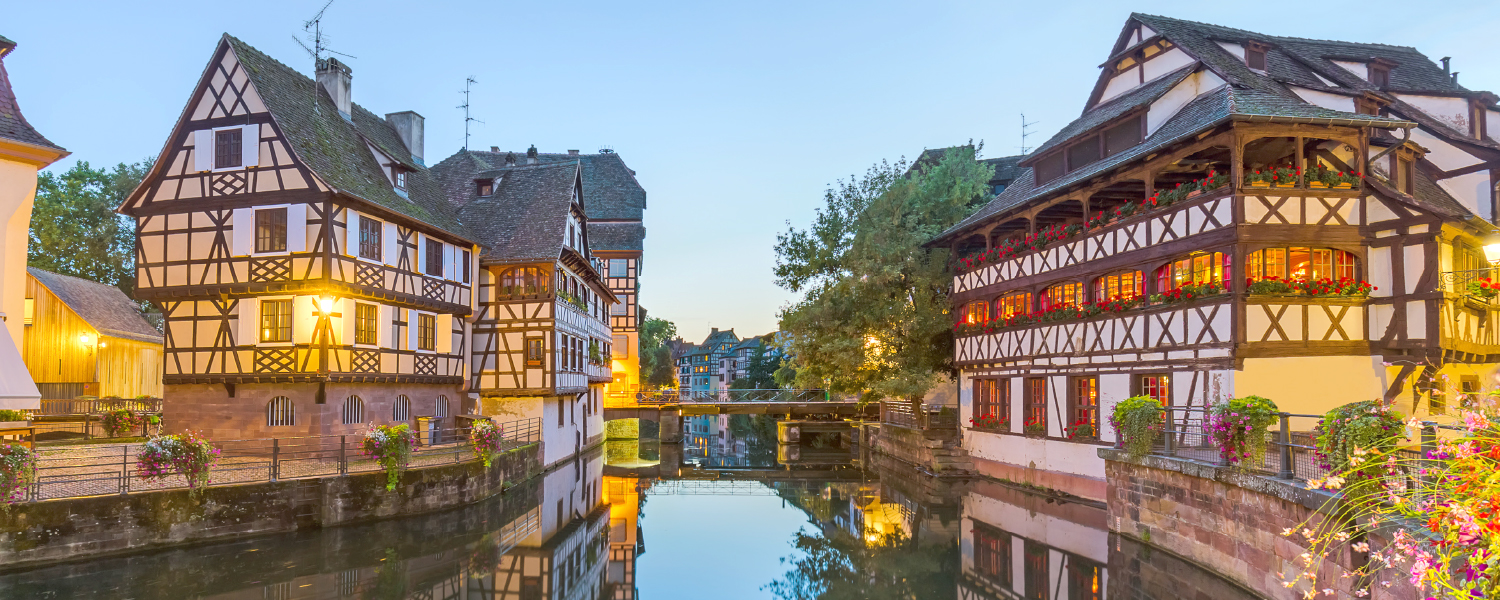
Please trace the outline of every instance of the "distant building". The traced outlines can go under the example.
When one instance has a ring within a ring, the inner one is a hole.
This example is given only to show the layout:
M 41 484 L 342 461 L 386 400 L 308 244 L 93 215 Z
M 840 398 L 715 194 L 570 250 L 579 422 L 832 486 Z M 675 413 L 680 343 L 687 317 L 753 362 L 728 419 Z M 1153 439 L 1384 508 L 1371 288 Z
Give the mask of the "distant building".
M 141 396 L 162 397 L 163 336 L 141 314 L 136 304 L 117 287 L 29 267 L 24 316 L 25 336 L 24 354 L 26 364 L 44 399 L 71 399 L 82 395 L 129 398 Z
M 722 331 L 714 327 L 711 332 L 703 342 L 684 353 L 677 361 L 679 374 L 680 388 L 683 393 L 710 393 L 729 388 L 722 380 L 720 359 L 729 353 L 731 348 L 740 341 L 732 329 Z
M 23 315 L 28 284 L 26 273 L 30 221 L 36 186 L 37 171 L 68 155 L 67 151 L 48 140 L 32 128 L 21 113 L 3 61 L 15 50 L 16 43 L 0 35 L 0 319 L 3 323 L 4 335 L 0 335 L 0 409 L 36 409 L 40 407 L 40 393 L 30 377 L 21 351 L 25 342 Z
M 733 346 L 720 360 L 720 369 L 721 385 L 726 388 L 738 379 L 749 377 L 751 365 L 758 351 L 769 347 L 762 341 L 774 334 L 763 336 L 746 338 Z

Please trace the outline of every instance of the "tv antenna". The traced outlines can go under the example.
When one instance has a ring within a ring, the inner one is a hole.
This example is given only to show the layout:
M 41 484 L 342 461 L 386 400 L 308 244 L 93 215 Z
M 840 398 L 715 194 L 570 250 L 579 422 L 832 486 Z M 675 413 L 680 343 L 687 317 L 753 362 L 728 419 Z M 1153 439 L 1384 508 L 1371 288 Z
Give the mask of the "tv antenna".
M 1020 153 L 1023 155 L 1028 154 L 1032 149 L 1026 145 L 1026 140 L 1032 133 L 1028 128 L 1039 123 L 1038 121 L 1027 121 L 1024 113 L 1021 113 L 1021 140 Z
M 464 120 L 465 132 L 465 139 L 464 150 L 467 152 L 469 148 L 469 140 L 470 136 L 469 127 L 470 122 L 477 122 L 484 125 L 484 122 L 470 116 L 470 99 L 471 86 L 478 82 L 471 77 L 467 77 L 465 83 L 465 88 L 461 92 L 464 96 L 464 103 L 456 107 L 464 110 L 465 116 Z
M 307 42 L 293 35 L 295 41 L 315 60 L 315 71 L 322 68 L 325 54 L 329 53 L 341 55 L 352 59 L 357 57 L 344 53 L 332 50 L 327 45 L 327 38 L 321 31 L 321 19 L 334 0 L 329 0 L 312 18 L 304 22 L 304 31 L 308 37 Z M 314 110 L 317 111 L 318 105 L 314 94 Z M 316 95 L 316 85 L 313 91 Z

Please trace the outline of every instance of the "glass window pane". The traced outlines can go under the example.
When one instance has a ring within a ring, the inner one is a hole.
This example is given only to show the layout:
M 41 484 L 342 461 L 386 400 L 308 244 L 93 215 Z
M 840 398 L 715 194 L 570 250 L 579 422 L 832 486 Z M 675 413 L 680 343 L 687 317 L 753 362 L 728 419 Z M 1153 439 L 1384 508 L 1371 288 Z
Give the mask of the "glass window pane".
M 1308 248 L 1290 248 L 1287 261 L 1290 279 L 1307 279 L 1311 274 L 1310 253 Z

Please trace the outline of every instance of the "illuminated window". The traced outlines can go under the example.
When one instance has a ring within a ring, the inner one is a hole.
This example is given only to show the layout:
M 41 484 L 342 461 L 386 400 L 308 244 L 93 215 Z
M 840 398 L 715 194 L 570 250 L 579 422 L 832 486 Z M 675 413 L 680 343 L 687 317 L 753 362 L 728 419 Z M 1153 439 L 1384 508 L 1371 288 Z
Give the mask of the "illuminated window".
M 544 338 L 536 337 L 526 339 L 526 360 L 529 366 L 539 366 L 543 360 L 544 350 Z
M 290 342 L 292 338 L 292 300 L 261 300 L 260 305 L 260 331 L 259 342 Z
M 1117 299 L 1131 299 L 1144 295 L 1144 278 L 1142 272 L 1137 270 L 1128 272 L 1108 275 L 1096 279 L 1094 285 L 1094 298 L 1095 302 Z
M 359 344 L 374 345 L 378 343 L 377 336 L 377 324 L 378 306 L 371 304 L 357 303 L 355 307 L 355 343 Z
M 1248 253 L 1246 261 L 1246 277 L 1252 281 L 1264 279 L 1298 279 L 1313 280 L 1330 279 L 1334 280 L 1355 279 L 1357 262 L 1354 254 L 1340 250 L 1300 247 L 1268 248 Z
M 1012 568 L 1012 537 L 1009 533 L 975 522 L 974 535 L 974 554 L 975 568 L 978 574 L 991 583 L 1005 589 L 1010 589 L 1013 581 Z
M 548 284 L 551 278 L 543 271 L 534 267 L 517 268 L 507 269 L 501 276 L 499 282 L 499 297 L 504 298 L 544 295 L 548 293 Z
M 1025 425 L 1039 425 L 1045 428 L 1047 423 L 1047 387 L 1045 378 L 1029 378 L 1024 381 L 1026 385 L 1025 410 Z
M 483 179 L 481 180 L 477 180 L 477 195 L 482 196 L 489 196 L 493 194 L 494 185 L 493 184 L 493 179 Z
M 1104 568 L 1101 564 L 1076 556 L 1069 556 L 1067 562 L 1068 592 L 1068 600 L 1099 600 L 1104 598 L 1102 583 Z
M 1231 273 L 1230 262 L 1230 255 L 1224 253 L 1216 252 L 1211 254 L 1201 253 L 1170 262 L 1157 269 L 1157 291 L 1164 291 L 1174 289 L 1189 284 L 1223 283 L 1228 281 Z
M 1014 293 L 1002 297 L 996 301 L 998 317 L 1003 319 L 1018 315 L 1027 315 L 1031 313 L 1032 301 L 1032 294 L 1028 293 Z
M 1070 399 L 1069 418 L 1067 426 L 1076 428 L 1085 423 L 1092 428 L 1095 436 L 1097 436 L 1099 423 L 1098 414 L 1098 379 L 1094 377 L 1075 377 L 1073 381 L 1073 392 Z
M 1170 377 L 1165 374 L 1149 374 L 1138 376 L 1138 395 L 1150 397 L 1156 400 L 1164 406 L 1170 406 Z
M 975 379 L 973 383 L 973 414 L 976 419 L 991 417 L 997 418 L 1002 421 L 1008 421 L 1009 413 L 1009 379 Z
M 1067 306 L 1075 306 L 1082 303 L 1084 286 L 1080 283 L 1074 282 L 1051 286 L 1044 292 L 1043 301 L 1043 310 Z
M 989 321 L 989 302 L 981 300 L 971 302 L 964 307 L 964 322 L 970 324 L 981 324 Z
M 1031 540 L 1025 540 L 1024 547 L 1024 585 L 1025 593 L 1024 597 L 1028 600 L 1049 600 L 1051 591 L 1051 577 L 1049 553 L 1047 546 Z

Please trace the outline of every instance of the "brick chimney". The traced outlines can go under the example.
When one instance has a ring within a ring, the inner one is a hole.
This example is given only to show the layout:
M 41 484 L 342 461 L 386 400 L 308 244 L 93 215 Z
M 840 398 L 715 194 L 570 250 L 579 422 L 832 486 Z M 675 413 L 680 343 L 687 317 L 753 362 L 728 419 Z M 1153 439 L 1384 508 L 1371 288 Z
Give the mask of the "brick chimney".
M 385 118 L 393 127 L 410 152 L 414 162 L 425 166 L 424 157 L 424 117 L 413 111 L 405 111 L 396 113 L 387 114 Z
M 319 61 L 317 65 L 316 79 L 318 83 L 331 97 L 338 111 L 343 118 L 352 122 L 351 69 L 346 65 L 331 57 Z
M 580 154 L 580 150 L 576 149 L 569 149 L 567 153 L 571 156 L 576 156 Z
M 534 144 L 530 146 L 527 152 L 527 164 L 529 165 L 537 163 L 538 152 Z

